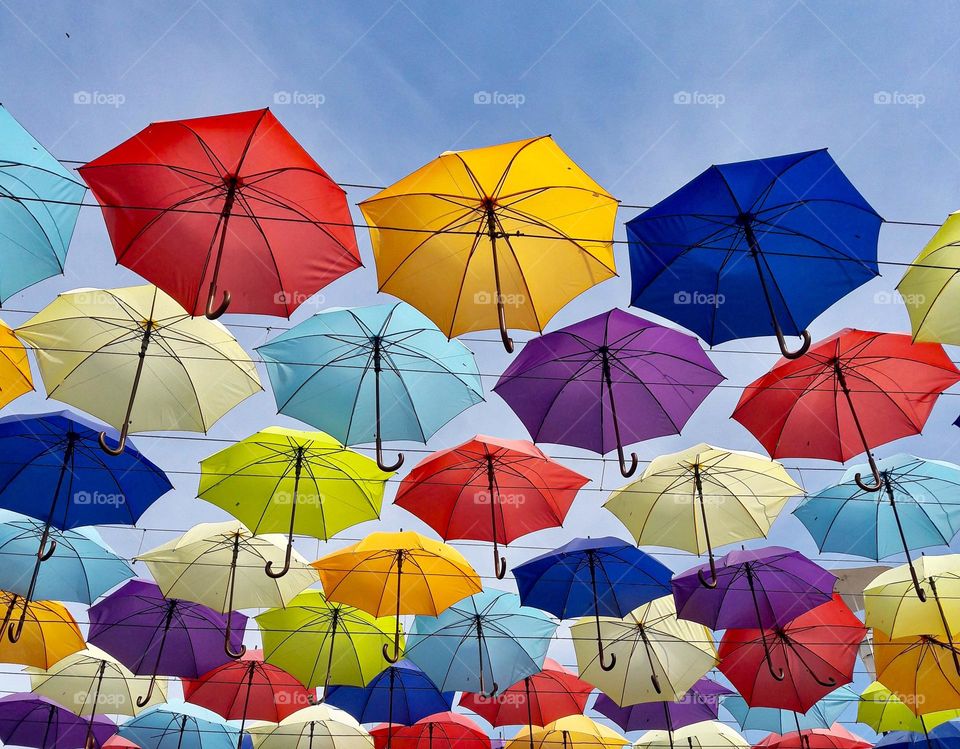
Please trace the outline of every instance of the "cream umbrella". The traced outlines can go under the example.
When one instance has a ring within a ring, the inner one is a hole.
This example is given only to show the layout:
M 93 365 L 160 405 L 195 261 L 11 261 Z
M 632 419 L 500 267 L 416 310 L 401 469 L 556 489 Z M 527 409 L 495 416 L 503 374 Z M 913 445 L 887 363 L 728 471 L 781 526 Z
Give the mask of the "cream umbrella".
M 374 749 L 373 738 L 354 718 L 344 711 L 324 704 L 308 706 L 297 711 L 275 724 L 262 724 L 250 726 L 247 731 L 251 736 L 255 749 Z
M 672 740 L 669 732 L 665 730 L 653 730 L 645 733 L 632 745 L 636 749 L 673 749 L 675 744 L 688 749 L 746 749 L 751 745 L 740 733 L 723 723 L 711 720 L 699 722 L 682 727 L 673 731 Z

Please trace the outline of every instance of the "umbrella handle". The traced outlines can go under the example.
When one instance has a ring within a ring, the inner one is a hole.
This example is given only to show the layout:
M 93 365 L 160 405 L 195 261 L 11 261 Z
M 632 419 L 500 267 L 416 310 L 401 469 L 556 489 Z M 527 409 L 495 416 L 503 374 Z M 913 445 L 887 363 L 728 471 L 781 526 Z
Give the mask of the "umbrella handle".
M 806 330 L 801 331 L 800 335 L 802 339 L 801 347 L 794 351 L 787 349 L 785 339 L 779 327 L 776 323 L 775 327 L 778 343 L 781 353 L 785 358 L 793 360 L 802 357 L 810 348 L 812 341 L 810 333 Z
M 829 677 L 825 680 L 821 680 L 816 674 L 811 671 L 811 676 L 816 682 L 822 686 L 827 687 L 836 687 L 837 683 L 835 678 Z
M 712 558 L 710 561 L 710 572 L 711 576 L 708 580 L 703 573 L 702 569 L 698 570 L 697 574 L 700 584 L 704 587 L 710 589 L 715 589 L 718 584 L 718 579 L 716 573 L 715 564 Z
M 699 463 L 694 464 L 694 479 L 696 496 L 699 501 L 701 518 L 703 523 L 704 535 L 708 553 L 710 576 L 709 581 L 704 575 L 702 569 L 698 569 L 697 574 L 699 580 L 702 586 L 708 589 L 715 589 L 718 584 L 714 554 L 712 545 L 710 540 L 709 527 L 706 510 L 706 506 L 703 495 L 701 472 Z
M 105 452 L 113 456 L 119 456 L 124 452 L 127 435 L 127 428 L 126 423 L 120 433 L 119 440 L 116 448 L 110 447 L 106 440 L 107 436 L 106 432 L 100 432 L 98 439 L 101 449 Z
M 38 549 L 38 553 L 37 555 L 40 562 L 49 560 L 55 553 L 58 545 L 56 540 L 48 537 L 43 545 Z
M 502 301 L 498 301 L 498 307 L 500 331 L 501 338 L 504 348 L 507 353 L 513 353 L 515 349 L 515 345 L 513 339 L 508 334 L 505 325 L 505 320 L 502 309 Z
M 292 537 L 289 538 L 285 556 L 284 565 L 279 571 L 275 572 L 273 569 L 273 564 L 272 560 L 267 561 L 265 568 L 265 572 L 270 578 L 277 579 L 283 577 L 289 570 L 292 557 L 293 544 Z
M 495 571 L 496 579 L 500 580 L 504 579 L 507 571 L 507 563 L 505 558 L 494 553 Z
M 617 448 L 620 472 L 624 478 L 629 478 L 636 472 L 638 464 L 638 457 L 636 453 L 630 452 L 630 463 L 628 465 L 625 459 L 625 454 L 622 446 L 618 441 Z
M 651 672 L 651 682 L 657 694 L 662 694 L 662 688 L 658 677 L 655 673 Z
M 136 698 L 136 703 L 138 707 L 144 707 L 149 703 L 152 698 L 157 678 L 157 674 L 152 674 L 147 691 L 144 695 Z
M 867 452 L 868 461 L 873 477 L 873 483 L 869 484 L 865 483 L 862 478 L 860 473 L 855 474 L 855 482 L 864 492 L 878 492 L 883 486 L 883 480 L 875 461 L 869 449 Z
M 783 668 L 775 669 L 771 661 L 768 652 L 765 659 L 766 661 L 768 670 L 771 676 L 776 680 L 782 682 L 785 678 L 785 672 Z M 825 686 L 830 686 L 829 684 L 825 684 L 818 679 L 815 675 L 811 674 L 816 681 Z M 836 682 L 832 680 L 834 686 Z
M 608 663 L 604 661 L 606 655 L 603 649 L 602 643 L 598 641 L 598 661 L 600 666 L 603 671 L 608 672 L 614 669 L 617 661 L 615 653 L 609 653 L 610 659 Z
M 393 653 L 390 652 L 390 647 L 388 644 L 384 643 L 382 647 L 382 653 L 384 658 L 388 663 L 393 664 L 397 663 L 400 659 L 399 641 L 394 640 L 393 647 Z
M 7 632 L 9 641 L 12 643 L 17 643 L 22 635 L 27 614 L 27 601 L 23 601 L 23 609 L 17 622 L 10 624 Z
M 403 465 L 405 458 L 404 453 L 399 453 L 396 462 L 392 464 L 386 464 L 384 461 L 384 455 L 382 449 L 382 445 L 379 439 L 379 432 L 378 434 L 376 452 L 376 462 L 379 468 L 385 472 L 393 472 L 397 470 Z
M 211 284 L 210 292 L 206 303 L 205 316 L 208 320 L 215 320 L 222 316 L 226 311 L 230 304 L 232 297 L 229 290 L 224 290 L 222 294 L 222 299 L 218 307 L 214 307 L 216 296 L 216 290 L 214 284 Z
M 238 652 L 233 651 L 230 640 L 231 632 L 231 618 L 229 614 L 233 612 L 228 612 L 227 623 L 225 630 L 224 647 L 224 651 L 227 656 L 234 660 L 239 659 L 248 651 L 245 645 L 241 644 Z

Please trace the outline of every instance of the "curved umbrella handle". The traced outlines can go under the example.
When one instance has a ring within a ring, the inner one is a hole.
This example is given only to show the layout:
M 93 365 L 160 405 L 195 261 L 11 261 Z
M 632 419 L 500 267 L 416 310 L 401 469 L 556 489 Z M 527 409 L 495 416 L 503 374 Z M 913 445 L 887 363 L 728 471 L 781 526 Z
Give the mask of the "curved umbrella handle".
M 405 458 L 404 453 L 398 453 L 397 461 L 393 464 L 386 464 L 384 461 L 384 456 L 381 443 L 378 440 L 376 448 L 376 463 L 381 470 L 385 472 L 393 472 L 399 469 L 403 465 Z
M 796 359 L 802 357 L 810 348 L 812 341 L 810 333 L 806 330 L 801 331 L 800 335 L 802 339 L 802 343 L 800 348 L 794 351 L 787 349 L 785 339 L 778 325 L 776 331 L 779 347 L 782 355 L 788 359 Z
M 136 705 L 141 708 L 146 706 L 151 700 L 156 685 L 157 675 L 153 674 L 151 677 L 147 691 L 144 695 L 136 698 Z
M 610 659 L 608 663 L 604 661 L 606 655 L 603 649 L 602 643 L 598 642 L 598 661 L 600 666 L 603 671 L 608 672 L 614 669 L 617 661 L 615 653 L 609 653 Z
M 715 561 L 711 554 L 709 561 L 710 575 L 710 579 L 707 579 L 702 569 L 698 569 L 697 576 L 701 585 L 706 588 L 711 589 L 715 589 L 718 584 L 718 580 L 716 571 Z
M 205 317 L 210 320 L 216 320 L 224 314 L 229 306 L 232 298 L 231 294 L 229 290 L 223 290 L 222 299 L 218 307 L 214 307 L 216 296 L 216 291 L 215 287 L 212 283 L 206 304 L 205 313 Z
M 508 334 L 505 325 L 505 320 L 501 313 L 500 322 L 500 332 L 502 343 L 506 352 L 509 353 L 513 353 L 515 349 L 515 345 L 513 339 Z M 500 311 L 502 314 L 502 302 L 497 302 L 500 307 Z
M 48 561 L 55 553 L 58 545 L 56 540 L 51 538 L 47 537 L 44 544 L 39 547 L 37 556 L 40 562 Z
M 101 449 L 105 452 L 113 456 L 119 456 L 124 452 L 128 429 L 127 425 L 125 424 L 120 433 L 118 443 L 116 448 L 110 447 L 106 440 L 107 436 L 106 432 L 100 432 L 98 439 Z
M 769 652 L 767 652 L 765 660 L 766 660 L 768 670 L 771 676 L 776 680 L 782 682 L 785 678 L 785 672 L 783 668 L 775 669 L 769 656 Z M 814 676 L 815 680 L 817 680 L 815 674 Z M 823 683 L 818 680 L 819 683 Z
M 816 682 L 822 686 L 827 687 L 835 687 L 837 684 L 836 679 L 832 677 L 829 677 L 825 680 L 821 680 L 811 669 L 810 673 L 812 677 Z
M 620 472 L 624 478 L 629 478 L 636 472 L 638 464 L 638 457 L 636 453 L 630 452 L 630 465 L 626 463 L 623 447 L 618 442 L 617 449 Z
M 395 639 L 393 645 L 393 653 L 390 652 L 390 646 L 385 643 L 382 647 L 382 653 L 384 658 L 388 663 L 393 664 L 397 663 L 400 659 L 400 654 L 399 641 Z
M 289 571 L 292 557 L 293 545 L 292 534 L 288 539 L 283 567 L 278 571 L 276 573 L 273 569 L 273 560 L 268 560 L 265 566 L 265 572 L 270 578 L 277 579 L 283 577 Z
M 507 563 L 505 558 L 497 554 L 495 549 L 494 556 L 494 560 L 495 574 L 497 579 L 500 580 L 504 579 L 507 571 Z
M 226 622 L 224 642 L 224 653 L 230 658 L 235 660 L 241 658 L 247 651 L 246 646 L 241 643 L 240 648 L 238 652 L 233 651 L 231 643 L 232 625 L 232 617 L 229 615 L 233 612 L 228 612 Z
M 655 672 L 651 672 L 651 682 L 654 687 L 656 694 L 662 694 L 662 688 L 658 677 Z
M 9 641 L 12 643 L 17 643 L 22 635 L 27 614 L 27 601 L 23 601 L 23 609 L 17 622 L 9 625 L 7 632 Z
M 860 473 L 855 474 L 854 478 L 856 483 L 863 491 L 870 492 L 878 492 L 883 486 L 883 481 L 878 468 L 871 452 L 867 451 L 868 462 L 873 478 L 873 483 L 868 484 L 863 481 Z

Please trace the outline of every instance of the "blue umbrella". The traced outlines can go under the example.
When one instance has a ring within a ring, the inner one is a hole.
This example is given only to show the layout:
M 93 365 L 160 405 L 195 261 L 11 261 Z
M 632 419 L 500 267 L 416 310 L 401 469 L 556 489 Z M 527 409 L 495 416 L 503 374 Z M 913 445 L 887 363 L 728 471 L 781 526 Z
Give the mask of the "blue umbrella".
M 905 553 L 918 597 L 925 601 L 911 558 L 912 551 L 933 546 L 948 545 L 960 528 L 960 465 L 900 454 L 877 461 L 882 490 L 877 493 L 865 491 L 856 483 L 855 476 L 866 472 L 867 466 L 856 465 L 847 470 L 840 482 L 804 499 L 793 512 L 810 533 L 821 551 L 856 555 L 878 560 L 899 553 Z
M 793 358 L 804 354 L 811 342 L 805 326 L 837 300 L 877 275 L 877 241 L 882 218 L 868 204 L 824 149 L 756 160 L 713 166 L 665 199 L 626 224 L 630 248 L 633 305 L 655 312 L 699 334 L 711 345 L 735 339 L 775 334 L 784 355 Z M 803 347 L 794 353 L 786 348 L 785 335 L 803 335 Z
M 742 730 L 757 730 L 782 734 L 794 731 L 829 728 L 834 724 L 849 705 L 859 700 L 859 694 L 848 686 L 842 686 L 823 698 L 805 713 L 797 713 L 793 711 L 761 707 L 750 707 L 741 695 L 735 694 L 721 697 L 721 704 L 734 718 Z
M 0 269 L 0 302 L 4 302 L 12 295 L 42 280 L 62 273 L 81 202 L 86 189 L 80 179 L 71 173 L 35 140 L 4 108 L 0 105 Z
M 630 544 L 613 537 L 577 538 L 560 547 L 537 557 L 515 568 L 514 574 L 522 603 L 547 611 L 562 619 L 584 616 L 595 616 L 597 625 L 597 639 L 600 666 L 606 671 L 614 669 L 616 658 L 612 653 L 610 663 L 605 662 L 600 631 L 600 616 L 622 618 L 634 609 L 657 598 L 670 594 L 671 571 L 656 559 Z
M 27 602 L 33 599 L 42 564 L 56 552 L 57 542 L 49 537 L 52 529 L 66 530 L 96 524 L 133 524 L 152 503 L 172 487 L 164 473 L 130 445 L 115 457 L 107 458 L 100 448 L 99 436 L 103 429 L 101 425 L 66 411 L 42 414 L 10 416 L 0 419 L 0 453 L 5 457 L 0 463 L 0 507 L 41 520 L 42 528 L 33 561 L 33 571 L 24 596 Z M 19 622 L 10 626 L 9 635 L 14 642 L 20 637 L 27 608 L 24 604 Z
M 265 362 L 279 411 L 327 432 L 347 445 L 375 441 L 378 463 L 383 470 L 394 471 L 402 464 L 403 455 L 391 467 L 384 463 L 382 449 L 383 440 L 412 440 L 424 442 L 448 421 L 467 408 L 483 400 L 481 382 L 473 355 L 461 342 L 450 340 L 423 314 L 403 302 L 375 306 L 329 310 L 310 317 L 257 349 Z
M 422 669 L 440 689 L 486 694 L 485 679 L 492 683 L 491 697 L 521 680 L 540 672 L 557 624 L 540 610 L 522 606 L 516 594 L 490 589 L 461 600 L 436 617 L 417 616 L 407 636 L 406 657 Z
M 143 712 L 120 726 L 117 734 L 143 749 L 235 749 L 239 734 L 238 729 L 225 722 L 216 713 L 186 702 L 169 702 Z
M 916 732 L 902 731 L 891 732 L 883 736 L 875 745 L 875 749 L 960 749 L 960 724 L 956 721 L 950 721 L 939 725 L 925 734 Z

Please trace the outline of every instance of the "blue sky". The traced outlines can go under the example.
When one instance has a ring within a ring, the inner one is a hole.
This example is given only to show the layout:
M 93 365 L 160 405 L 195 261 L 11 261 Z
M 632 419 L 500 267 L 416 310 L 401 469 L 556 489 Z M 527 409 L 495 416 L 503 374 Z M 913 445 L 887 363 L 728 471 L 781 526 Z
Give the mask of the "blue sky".
M 419 2 L 415 0 L 310 3 L 193 1 L 80 3 L 0 1 L 0 99 L 10 112 L 60 159 L 90 160 L 154 120 L 192 117 L 269 106 L 326 170 L 338 181 L 387 185 L 442 152 L 548 133 L 596 179 L 624 203 L 650 204 L 670 193 L 709 164 L 825 147 L 880 214 L 889 219 L 939 222 L 957 207 L 960 179 L 960 101 L 955 90 L 960 59 L 960 5 L 944 2 L 659 2 Z M 63 277 L 46 281 L 9 300 L 1 314 L 8 324 L 18 325 L 61 290 L 84 286 L 120 286 L 139 281 L 114 261 L 99 212 L 83 210 Z M 161 500 L 141 521 L 146 529 L 183 529 L 193 522 L 223 518 L 220 511 L 195 499 L 197 461 L 224 443 L 141 438 L 135 442 L 171 473 L 177 492 Z M 572 534 L 624 534 L 616 519 L 596 509 L 621 480 L 612 462 L 606 468 L 569 448 L 547 449 L 594 480 L 577 500 L 565 530 L 531 536 L 508 553 L 512 564 Z M 844 326 L 900 331 L 908 329 L 907 314 L 892 291 L 903 269 L 883 265 L 883 274 L 831 309 L 810 327 L 816 340 Z M 636 447 L 644 460 L 701 441 L 744 449 L 761 449 L 751 435 L 729 417 L 740 391 L 731 386 L 714 392 L 679 437 L 657 439 Z M 905 450 L 930 458 L 956 459 L 960 399 L 943 396 L 922 435 L 877 450 L 879 456 Z M 437 433 L 428 448 L 453 445 L 481 431 L 520 439 L 524 428 L 496 395 Z M 295 322 L 322 308 L 386 301 L 377 295 L 369 240 L 359 233 L 365 267 L 338 281 L 296 312 Z M 731 385 L 742 386 L 775 363 L 773 339 L 731 342 L 712 357 Z M 551 329 L 628 302 L 627 253 L 617 246 L 620 275 L 569 304 L 551 323 Z M 244 403 L 212 429 L 212 439 L 237 439 L 272 423 L 293 423 L 277 416 L 269 391 Z M 933 232 L 930 228 L 885 225 L 881 232 L 880 259 L 909 262 Z M 120 552 L 130 555 L 165 541 L 171 532 L 118 530 L 104 533 Z M 494 333 L 469 336 L 483 373 L 497 374 L 507 362 Z M 785 461 L 808 491 L 839 477 L 828 463 Z M 798 521 L 785 514 L 772 536 L 815 552 Z M 424 529 L 412 516 L 387 505 L 382 526 Z M 265 329 L 236 331 L 247 350 L 273 335 Z M 489 568 L 489 549 L 460 546 L 483 572 Z M 28 411 L 48 408 L 41 396 L 27 396 L 7 410 Z M 559 661 L 573 663 L 567 642 L 554 647 Z M 687 566 L 691 559 L 675 555 L 663 557 L 674 569 Z M 636 210 L 624 209 L 617 227 L 618 237 Z M 304 541 L 299 549 L 312 558 L 319 552 L 317 543 Z M 22 680 L 4 675 L 2 689 L 22 688 Z M 245 320 L 284 328 L 286 320 Z M 371 191 L 349 190 L 352 205 Z M 345 535 L 353 537 L 374 529 L 371 523 Z

